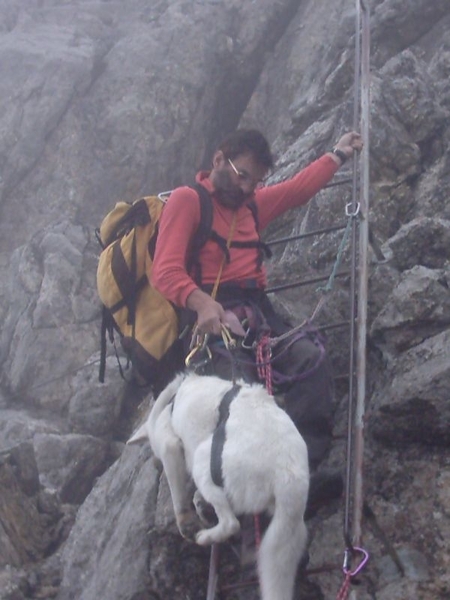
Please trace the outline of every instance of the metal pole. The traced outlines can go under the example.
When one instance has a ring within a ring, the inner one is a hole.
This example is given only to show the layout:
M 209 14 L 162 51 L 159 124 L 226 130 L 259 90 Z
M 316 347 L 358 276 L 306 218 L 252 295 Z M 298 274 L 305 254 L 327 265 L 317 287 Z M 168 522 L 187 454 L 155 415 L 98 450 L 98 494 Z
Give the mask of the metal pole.
M 326 281 L 330 279 L 330 274 L 302 280 L 286 284 L 282 284 L 265 289 L 266 293 L 272 293 L 292 288 L 304 286 L 323 281 Z M 344 271 L 340 271 L 334 274 L 335 278 L 348 276 L 350 273 L 350 271 L 346 270 Z
M 359 249 L 358 272 L 358 300 L 356 368 L 357 378 L 355 425 L 355 476 L 352 537 L 354 545 L 359 546 L 361 537 L 361 526 L 363 502 L 363 479 L 362 475 L 364 446 L 364 424 L 366 385 L 366 348 L 367 326 L 368 274 L 369 215 L 369 132 L 370 110 L 370 10 L 367 0 L 358 0 L 362 10 L 362 26 L 361 81 L 361 132 L 364 144 L 361 158 L 360 205 Z
M 214 543 L 211 547 L 210 553 L 209 574 L 207 590 L 206 600 L 215 600 L 216 596 L 218 579 L 219 555 L 220 551 L 219 544 Z
M 357 312 L 356 307 L 357 281 L 357 230 L 358 220 L 354 218 L 352 224 L 351 247 L 351 261 L 350 300 L 349 364 L 349 383 L 347 426 L 346 477 L 345 499 L 344 520 L 344 538 L 348 549 L 352 546 L 350 517 L 354 486 L 354 427 L 355 381 L 355 354 L 356 324 Z M 360 0 L 356 0 L 355 27 L 354 94 L 353 117 L 353 129 L 358 131 L 360 127 L 360 84 L 361 62 L 361 21 Z M 353 157 L 352 198 L 352 213 L 356 213 L 358 201 L 358 158 L 355 153 Z
M 265 242 L 266 245 L 270 247 L 271 246 L 283 243 L 285 244 L 291 241 L 294 241 L 305 238 L 323 234 L 324 233 L 330 233 L 334 231 L 344 230 L 346 228 L 346 224 L 342 224 L 321 229 L 319 229 L 291 236 L 276 239 Z

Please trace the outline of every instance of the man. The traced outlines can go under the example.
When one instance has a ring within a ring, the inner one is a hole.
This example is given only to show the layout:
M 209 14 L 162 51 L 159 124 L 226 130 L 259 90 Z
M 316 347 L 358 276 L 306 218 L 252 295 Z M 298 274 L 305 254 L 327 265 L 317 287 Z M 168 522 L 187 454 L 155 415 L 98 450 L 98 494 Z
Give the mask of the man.
M 276 314 L 264 292 L 266 285 L 266 273 L 261 260 L 261 246 L 258 232 L 287 210 L 304 205 L 329 182 L 341 165 L 363 146 L 359 133 L 351 132 L 344 134 L 333 149 L 288 180 L 268 187 L 260 185 L 273 165 L 272 153 L 264 136 L 257 130 L 238 130 L 225 138 L 214 154 L 211 171 L 198 173 L 195 181 L 210 193 L 213 207 L 212 235 L 201 250 L 195 267 L 189 262 L 189 253 L 200 222 L 200 204 L 198 192 L 194 188 L 182 187 L 172 192 L 162 215 L 154 259 L 151 283 L 160 293 L 177 306 L 194 312 L 199 333 L 220 335 L 222 325 L 230 325 L 227 309 L 231 309 L 238 317 L 247 319 L 249 332 L 246 338 L 245 348 L 257 343 L 262 331 L 270 328 L 272 337 L 286 332 L 289 328 Z M 273 348 L 273 369 L 281 374 L 279 391 L 284 392 L 286 409 L 306 441 L 312 470 L 316 469 L 328 450 L 331 439 L 332 376 L 321 346 L 317 339 L 307 333 Z M 256 359 L 252 349 L 241 349 L 235 358 L 242 375 L 248 379 L 256 378 L 254 366 Z M 216 373 L 229 379 L 232 367 L 218 347 L 216 352 L 213 345 L 213 361 Z M 217 282 L 219 286 L 215 298 L 210 293 Z

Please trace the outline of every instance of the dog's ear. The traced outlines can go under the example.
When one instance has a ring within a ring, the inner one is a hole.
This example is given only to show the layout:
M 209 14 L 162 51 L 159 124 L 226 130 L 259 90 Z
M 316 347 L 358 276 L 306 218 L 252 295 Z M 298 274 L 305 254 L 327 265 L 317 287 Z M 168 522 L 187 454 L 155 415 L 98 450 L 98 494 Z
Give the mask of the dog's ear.
M 148 439 L 148 437 L 146 423 L 143 423 L 131 437 L 126 443 L 128 445 L 136 443 L 144 439 Z

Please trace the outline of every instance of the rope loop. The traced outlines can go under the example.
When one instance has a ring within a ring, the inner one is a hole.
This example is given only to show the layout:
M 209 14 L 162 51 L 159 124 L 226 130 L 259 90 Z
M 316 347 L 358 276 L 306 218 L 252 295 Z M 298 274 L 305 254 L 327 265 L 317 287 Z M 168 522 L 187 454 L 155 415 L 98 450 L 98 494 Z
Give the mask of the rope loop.
M 325 293 L 330 292 L 333 288 L 335 278 L 339 267 L 342 260 L 342 257 L 350 235 L 352 225 L 352 221 L 356 216 L 359 212 L 359 202 L 358 207 L 354 213 L 349 213 L 349 208 L 350 204 L 347 204 L 345 210 L 348 217 L 347 224 L 337 252 L 336 259 L 331 273 L 325 286 L 321 286 L 316 290 Z

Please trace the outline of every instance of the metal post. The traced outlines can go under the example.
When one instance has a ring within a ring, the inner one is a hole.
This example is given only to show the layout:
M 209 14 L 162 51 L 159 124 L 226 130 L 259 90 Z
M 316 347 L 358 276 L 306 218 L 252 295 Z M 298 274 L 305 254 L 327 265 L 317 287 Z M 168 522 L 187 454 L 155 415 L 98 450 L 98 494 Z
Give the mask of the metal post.
M 361 157 L 360 200 L 359 250 L 358 269 L 358 297 L 356 375 L 357 379 L 355 425 L 355 474 L 352 537 L 354 546 L 360 546 L 363 497 L 362 475 L 364 444 L 363 430 L 364 426 L 366 383 L 366 348 L 367 326 L 368 274 L 369 215 L 369 131 L 370 109 L 370 10 L 367 0 L 358 0 L 362 10 L 361 15 L 361 37 L 362 41 L 361 58 L 361 132 L 364 144 Z
M 358 222 L 355 217 L 352 222 L 351 243 L 351 255 L 350 304 L 349 358 L 349 381 L 347 427 L 346 472 L 345 504 L 344 515 L 344 537 L 347 548 L 352 547 L 351 530 L 351 505 L 354 488 L 354 463 L 353 459 L 354 451 L 354 415 L 355 393 L 355 350 L 357 308 L 356 304 L 357 284 L 357 230 Z M 361 31 L 360 0 L 356 0 L 355 25 L 354 90 L 353 117 L 353 130 L 360 131 L 360 85 L 361 63 Z M 355 214 L 358 202 L 358 158 L 355 153 L 353 157 L 352 186 L 352 201 L 351 205 L 352 213 Z
M 362 483 L 364 444 L 363 436 L 366 384 L 366 354 L 368 278 L 369 210 L 369 134 L 370 78 L 370 26 L 368 0 L 356 0 L 355 66 L 353 127 L 361 133 L 364 145 L 360 158 L 354 155 L 353 172 L 352 208 L 354 215 L 358 214 L 358 219 L 354 219 L 352 233 L 350 309 L 350 349 L 348 423 L 346 489 L 344 520 L 344 537 L 348 550 L 360 546 L 363 498 Z M 358 180 L 358 159 L 360 163 L 360 171 Z
M 219 555 L 220 551 L 219 544 L 214 543 L 216 544 L 212 544 L 210 553 L 209 574 L 207 590 L 206 600 L 215 600 L 216 596 L 218 579 Z

